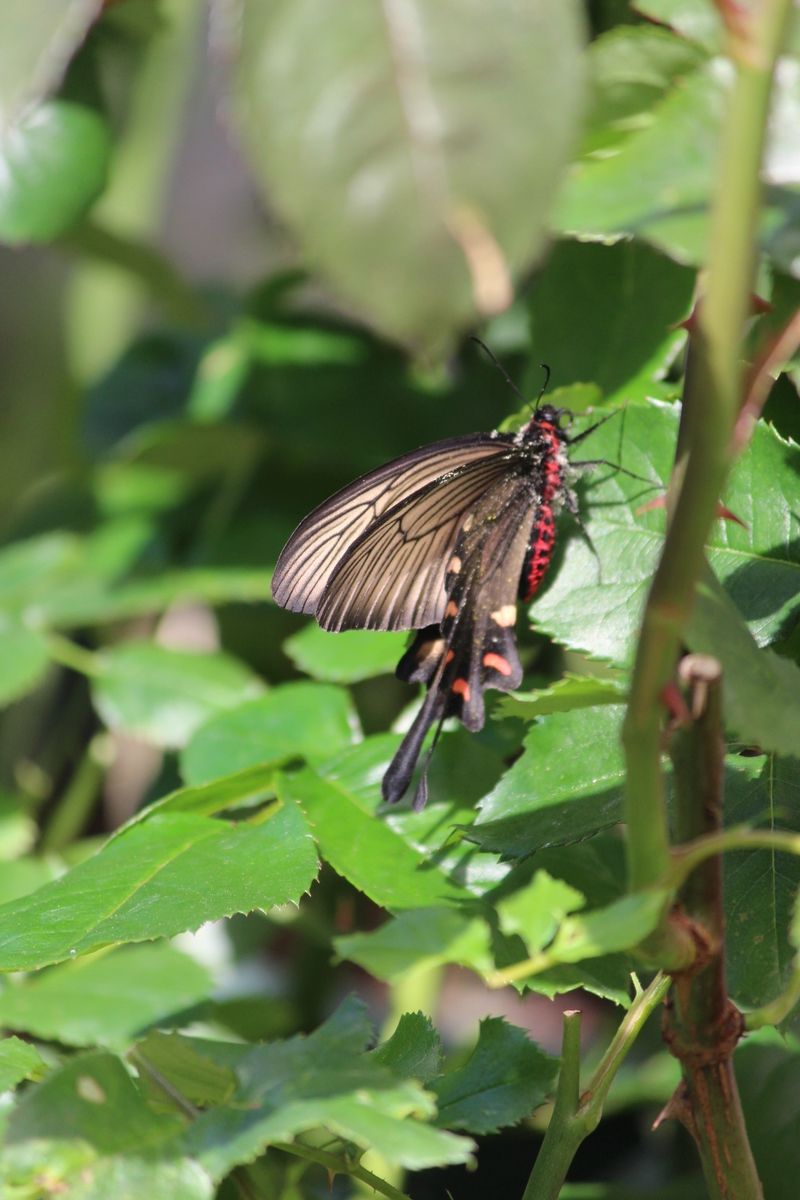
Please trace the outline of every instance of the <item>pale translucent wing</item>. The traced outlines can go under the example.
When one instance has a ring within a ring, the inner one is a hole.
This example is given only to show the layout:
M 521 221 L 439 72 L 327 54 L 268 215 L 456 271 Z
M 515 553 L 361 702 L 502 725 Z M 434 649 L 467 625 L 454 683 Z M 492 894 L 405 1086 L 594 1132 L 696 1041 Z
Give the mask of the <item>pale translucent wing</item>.
M 359 539 L 380 522 L 386 513 L 424 490 L 437 480 L 456 479 L 473 465 L 503 457 L 509 450 L 509 440 L 485 434 L 447 439 L 419 449 L 374 470 L 338 492 L 307 516 L 294 532 L 278 559 L 272 582 L 273 598 L 277 604 L 292 611 L 314 614 L 333 574 Z M 349 623 L 338 627 L 358 627 Z
M 338 630 L 353 628 L 390 629 L 412 629 L 440 622 L 446 606 L 445 574 L 465 522 L 487 492 L 513 468 L 514 451 L 506 444 L 503 453 L 481 458 L 435 480 L 389 509 L 362 534 L 333 572 L 315 611 L 319 622 L 325 629 Z

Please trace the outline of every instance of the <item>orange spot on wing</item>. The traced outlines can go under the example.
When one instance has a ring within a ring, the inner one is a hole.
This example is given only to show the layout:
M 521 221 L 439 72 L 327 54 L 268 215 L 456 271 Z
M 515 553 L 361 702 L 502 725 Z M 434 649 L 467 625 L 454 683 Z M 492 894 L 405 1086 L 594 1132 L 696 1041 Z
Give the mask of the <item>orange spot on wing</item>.
M 468 683 L 465 679 L 459 678 L 452 683 L 451 688 L 452 692 L 462 696 L 465 702 L 469 702 L 470 698 L 470 688 Z
M 507 660 L 499 654 L 492 652 L 488 652 L 483 657 L 483 665 L 496 671 L 505 676 L 511 675 L 512 671 L 511 666 Z
M 458 606 L 454 600 L 450 600 L 447 605 L 445 611 L 445 617 L 455 617 L 458 613 Z
M 445 664 L 448 664 L 454 659 L 455 655 L 454 651 L 451 649 L 449 649 L 446 654 L 445 659 Z

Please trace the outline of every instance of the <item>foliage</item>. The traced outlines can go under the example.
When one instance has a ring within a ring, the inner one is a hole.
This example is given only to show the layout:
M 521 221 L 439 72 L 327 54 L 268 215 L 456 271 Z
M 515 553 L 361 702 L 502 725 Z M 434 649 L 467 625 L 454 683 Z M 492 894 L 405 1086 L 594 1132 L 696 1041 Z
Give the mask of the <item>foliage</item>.
M 38 1 L 0 19 L 0 232 L 9 284 L 0 546 L 0 1083 L 1 1193 L 9 1197 L 281 1198 L 455 1195 L 488 1194 L 480 1166 L 495 1144 L 524 1164 L 508 1195 L 555 1196 L 578 1145 L 608 1112 L 667 1103 L 677 1080 L 650 1024 L 640 1070 L 621 1061 L 667 989 L 655 969 L 678 969 L 665 946 L 682 860 L 632 890 L 622 728 L 653 575 L 669 547 L 663 495 L 670 483 L 696 351 L 698 274 L 712 256 L 719 152 L 737 74 L 737 34 L 712 0 L 367 5 L 341 0 L 321 37 L 318 7 L 304 0 L 214 2 L 212 61 L 224 60 L 224 131 L 241 156 L 232 202 L 245 231 L 211 223 L 190 251 L 205 269 L 182 270 L 181 236 L 226 168 L 190 165 L 199 31 L 180 0 Z M 785 331 L 798 321 L 798 31 L 787 31 L 775 82 L 758 225 L 757 305 L 737 353 L 753 364 L 775 341 L 764 413 L 728 476 L 681 640 L 723 665 L 726 953 L 731 1001 L 783 1024 L 786 1042 L 763 1030 L 736 1053 L 753 1154 L 770 1197 L 787 1196 L 800 1113 L 793 1007 L 798 985 L 795 902 L 800 824 L 799 359 Z M 365 470 L 425 441 L 528 419 L 491 364 L 462 337 L 475 328 L 532 396 L 540 389 L 542 356 L 552 370 L 552 402 L 570 411 L 581 517 L 561 514 L 555 562 L 518 635 L 526 679 L 518 694 L 489 697 L 489 721 L 479 735 L 447 727 L 431 764 L 428 807 L 382 806 L 379 782 L 410 719 L 411 694 L 390 678 L 406 640 L 402 633 L 327 633 L 271 604 L 269 573 L 292 526 L 316 503 Z M 677 1138 L 614 1162 L 611 1121 L 586 1148 L 604 1197 L 629 1195 L 621 1182 L 700 1188 L 697 1162 Z M 578 990 L 594 1038 L 580 1091 L 566 1020 L 563 1065 L 545 1026 L 549 999 Z M 562 1177 L 535 1194 L 525 1182 L 550 1112 L 565 1155 Z M 477 989 L 482 1020 L 467 1032 L 447 1020 Z M 667 801 L 675 840 L 684 841 L 679 761 Z M 241 216 L 242 177 L 269 215 Z M 182 210 L 163 226 L 159 211 L 171 180 Z M 54 331 L 51 277 L 60 271 L 61 327 Z

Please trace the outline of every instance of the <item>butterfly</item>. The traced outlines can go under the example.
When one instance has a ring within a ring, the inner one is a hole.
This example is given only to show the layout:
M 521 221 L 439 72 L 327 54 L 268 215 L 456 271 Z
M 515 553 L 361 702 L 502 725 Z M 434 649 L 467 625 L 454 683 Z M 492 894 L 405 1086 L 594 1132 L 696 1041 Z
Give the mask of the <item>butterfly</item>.
M 429 728 L 438 726 L 415 794 L 414 809 L 422 808 L 427 800 L 427 766 L 445 719 L 454 715 L 472 732 L 483 728 L 485 689 L 514 690 L 523 677 L 514 633 L 518 598 L 528 602 L 538 591 L 553 555 L 556 513 L 564 507 L 580 522 L 577 497 L 569 482 L 579 470 L 598 463 L 568 463 L 567 449 L 590 434 L 602 421 L 572 438 L 562 424 L 567 411 L 543 403 L 516 434 L 496 431 L 453 437 L 418 448 L 362 476 L 326 500 L 299 524 L 279 556 L 272 582 L 274 602 L 290 611 L 312 615 L 324 629 L 416 630 L 416 636 L 396 667 L 398 679 L 427 685 L 426 696 L 382 779 L 383 800 L 394 804 L 407 792 Z

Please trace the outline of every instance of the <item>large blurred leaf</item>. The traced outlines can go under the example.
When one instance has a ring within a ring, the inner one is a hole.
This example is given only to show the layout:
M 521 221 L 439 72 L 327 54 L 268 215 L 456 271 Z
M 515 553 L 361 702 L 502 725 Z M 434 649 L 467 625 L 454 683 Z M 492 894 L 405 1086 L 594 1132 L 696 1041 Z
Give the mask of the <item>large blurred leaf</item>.
M 485 849 L 497 851 L 508 857 L 520 857 L 546 846 L 580 840 L 620 819 L 620 788 L 625 772 L 619 739 L 622 710 L 618 704 L 600 708 L 582 709 L 547 716 L 531 728 L 525 740 L 525 753 L 509 770 L 481 804 L 478 818 L 465 835 Z M 574 752 L 577 746 L 591 747 L 591 754 L 578 755 Z
M 173 1113 L 156 1112 L 147 1105 L 123 1062 L 105 1051 L 98 1051 L 73 1058 L 51 1074 L 39 1087 L 29 1089 L 10 1119 L 0 1170 L 0 1187 L 9 1195 L 42 1195 L 41 1180 L 46 1177 L 49 1189 L 75 1200 L 100 1200 L 104 1197 L 132 1198 L 146 1196 L 152 1200 L 210 1200 L 215 1191 L 207 1174 L 184 1156 L 161 1152 L 170 1138 L 179 1136 L 183 1121 Z
M 4 1092 L 14 1087 L 24 1079 L 45 1073 L 46 1066 L 39 1052 L 35 1047 L 15 1036 L 7 1036 L 0 1039 L 0 1092 Z
M 654 380 L 662 378 L 687 334 L 676 326 L 688 315 L 694 284 L 694 274 L 645 245 L 635 241 L 606 246 L 564 241 L 555 248 L 536 280 L 531 297 L 532 344 L 545 354 L 556 386 L 593 382 L 612 402 L 643 398 Z
M 256 602 L 265 600 L 269 593 L 269 574 L 266 570 L 230 567 L 196 568 L 169 570 L 149 575 L 136 575 L 119 580 L 91 574 L 91 556 L 87 555 L 87 572 L 78 572 L 61 588 L 41 597 L 33 608 L 37 623 L 69 628 L 79 625 L 115 621 L 162 611 L 175 603 L 204 602 L 212 606 L 235 602 Z
M 104 186 L 109 165 L 111 146 L 110 130 L 104 117 L 94 107 L 61 97 L 45 102 L 0 135 L 0 240 L 10 244 L 48 241 L 72 226 L 99 194 Z
M 167 943 L 123 949 L 63 964 L 9 985 L 0 995 L 0 1023 L 43 1040 L 78 1046 L 125 1047 L 152 1023 L 161 1022 L 207 998 L 211 990 L 211 979 L 205 968 Z
M 137 642 L 118 645 L 98 656 L 99 672 L 92 680 L 93 701 L 100 715 L 109 728 L 123 731 L 165 747 L 181 747 L 199 726 L 212 715 L 233 708 L 263 692 L 263 684 L 244 664 L 223 653 L 207 654 L 170 649 L 154 643 Z
M 115 943 L 136 942 L 196 929 L 206 921 L 298 900 L 316 876 L 317 858 L 300 811 L 290 803 L 270 807 L 236 823 L 201 815 L 213 808 L 248 800 L 253 794 L 252 772 L 243 772 L 238 790 L 223 779 L 217 787 L 188 790 L 197 812 L 180 809 L 186 794 L 176 793 L 173 804 L 131 824 L 93 855 L 58 879 L 13 902 L 0 906 L 0 970 L 35 968 Z
M 1 706 L 27 693 L 41 681 L 47 669 L 49 658 L 46 642 L 40 633 L 26 628 L 14 621 L 8 621 L 0 615 L 0 694 Z
M 283 761 L 295 757 L 317 763 L 353 742 L 357 723 L 349 696 L 344 690 L 328 684 L 294 683 L 274 688 L 268 694 L 212 718 L 199 728 L 183 752 L 180 768 L 187 783 L 202 783 L 260 763 Z
M 423 5 L 413 0 L 395 0 L 382 6 L 339 0 L 335 22 L 319 37 L 319 10 L 314 0 L 278 0 L 267 6 L 245 0 L 236 48 L 240 57 L 235 82 L 239 129 L 257 178 L 302 242 L 305 258 L 323 272 L 347 301 L 389 335 L 431 350 L 444 345 L 462 322 L 506 303 L 504 276 L 529 264 L 541 244 L 550 201 L 574 139 L 581 98 L 580 20 L 578 6 L 569 0 L 540 0 L 535 6 L 500 0 L 489 9 L 477 1 Z
M 40 100 L 59 83 L 67 62 L 80 44 L 93 21 L 103 7 L 104 0 L 31 0 L 25 0 L 25 5 L 4 7 L 0 12 L 0 128 L 7 127 L 33 102 Z

